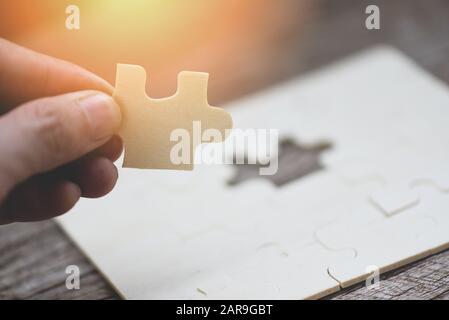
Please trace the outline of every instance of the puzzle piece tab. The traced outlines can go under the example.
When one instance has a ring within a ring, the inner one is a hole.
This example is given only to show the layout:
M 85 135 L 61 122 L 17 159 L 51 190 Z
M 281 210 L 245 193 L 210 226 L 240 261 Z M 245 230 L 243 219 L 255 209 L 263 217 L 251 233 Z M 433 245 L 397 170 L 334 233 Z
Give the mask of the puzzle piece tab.
M 378 208 L 387 216 L 390 216 L 396 214 L 414 206 L 418 204 L 420 199 L 418 194 L 412 190 L 406 188 L 402 186 L 391 186 L 380 189 L 374 192 L 370 196 L 370 201 Z
M 328 246 L 332 246 L 337 249 L 353 248 L 357 255 L 353 258 L 338 259 L 329 265 L 329 274 L 335 279 L 339 281 L 342 287 L 346 287 L 366 279 L 371 274 L 370 267 L 375 266 L 381 274 L 448 248 L 446 227 L 449 220 L 449 195 L 436 191 L 430 187 L 419 190 L 420 202 L 414 206 L 388 218 L 378 218 L 366 223 L 359 223 L 353 219 L 347 219 L 338 225 L 326 227 L 318 231 L 318 236 L 321 242 Z M 360 207 L 361 214 L 366 214 L 369 207 Z
M 208 74 L 196 72 L 181 72 L 178 76 L 178 88 L 176 93 L 170 97 L 159 99 L 153 99 L 147 96 L 145 90 L 146 74 L 143 68 L 137 65 L 117 64 L 117 70 L 114 97 L 122 107 L 122 126 L 119 134 L 123 138 L 125 151 L 123 167 L 161 169 L 193 170 L 195 147 L 204 142 L 221 142 L 227 137 L 228 129 L 232 129 L 232 119 L 229 113 L 220 108 L 209 106 L 207 99 L 207 90 Z M 203 135 L 207 129 L 215 129 L 213 139 L 206 139 Z

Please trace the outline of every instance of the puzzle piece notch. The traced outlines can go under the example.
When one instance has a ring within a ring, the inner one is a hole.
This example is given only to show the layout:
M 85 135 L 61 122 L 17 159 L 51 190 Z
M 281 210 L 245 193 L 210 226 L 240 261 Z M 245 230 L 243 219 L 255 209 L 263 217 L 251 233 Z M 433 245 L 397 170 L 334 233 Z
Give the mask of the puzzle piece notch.
M 134 65 L 118 64 L 114 97 L 122 107 L 122 126 L 119 133 L 125 144 L 125 153 L 123 167 L 138 168 L 192 170 L 195 157 L 195 150 L 198 145 L 205 142 L 221 142 L 226 139 L 232 126 L 232 119 L 229 113 L 220 108 L 209 106 L 207 99 L 207 92 L 208 74 L 196 72 L 181 72 L 178 76 L 178 88 L 174 96 L 158 99 L 153 99 L 147 96 L 145 88 L 146 78 L 146 72 L 142 67 Z M 203 137 L 207 129 L 215 129 L 213 136 Z M 189 142 L 178 149 L 173 148 L 181 142 Z
M 119 64 L 117 66 L 116 83 L 115 93 L 118 95 L 142 95 L 151 100 L 158 101 L 180 97 L 185 103 L 194 102 L 193 106 L 204 107 L 208 107 L 207 95 L 208 81 L 209 76 L 208 73 L 187 71 L 182 71 L 178 74 L 177 83 L 177 91 L 170 97 L 156 99 L 149 97 L 146 93 L 146 87 L 147 77 L 145 69 L 139 65 Z

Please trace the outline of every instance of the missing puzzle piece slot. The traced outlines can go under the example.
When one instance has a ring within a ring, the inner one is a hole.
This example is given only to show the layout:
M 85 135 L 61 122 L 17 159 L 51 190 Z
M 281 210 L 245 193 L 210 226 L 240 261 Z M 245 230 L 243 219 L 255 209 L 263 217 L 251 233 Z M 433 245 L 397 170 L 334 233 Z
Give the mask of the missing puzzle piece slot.
M 291 138 L 283 138 L 279 144 L 278 159 L 278 169 L 276 173 L 272 175 L 260 175 L 260 168 L 268 167 L 271 164 L 263 165 L 257 163 L 253 164 L 249 163 L 247 153 L 243 158 L 243 164 L 238 164 L 235 156 L 234 161 L 235 172 L 234 176 L 226 183 L 230 186 L 236 186 L 250 179 L 261 178 L 268 180 L 277 187 L 282 187 L 292 182 L 300 179 L 308 175 L 321 170 L 325 168 L 321 161 L 321 157 L 322 153 L 332 148 L 332 143 L 328 141 L 322 141 L 309 145 L 297 143 Z

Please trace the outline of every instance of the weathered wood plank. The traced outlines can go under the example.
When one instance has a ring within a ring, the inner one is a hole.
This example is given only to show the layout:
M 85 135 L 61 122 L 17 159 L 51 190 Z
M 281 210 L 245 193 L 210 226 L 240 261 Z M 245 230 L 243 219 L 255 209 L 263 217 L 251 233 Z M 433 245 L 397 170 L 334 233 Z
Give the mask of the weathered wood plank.
M 118 298 L 118 296 L 93 266 L 83 255 L 53 221 L 33 224 L 16 224 L 0 227 L 0 298 L 17 299 L 105 299 Z M 68 265 L 77 265 L 81 272 L 81 290 L 67 290 L 65 284 L 66 276 L 65 271 Z

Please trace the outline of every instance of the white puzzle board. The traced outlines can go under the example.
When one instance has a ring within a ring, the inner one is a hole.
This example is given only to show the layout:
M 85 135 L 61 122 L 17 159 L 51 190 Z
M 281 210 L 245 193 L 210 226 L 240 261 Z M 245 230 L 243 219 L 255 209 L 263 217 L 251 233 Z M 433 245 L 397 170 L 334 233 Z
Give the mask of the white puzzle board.
M 375 266 L 384 272 L 446 248 L 449 241 L 449 91 L 445 85 L 422 70 L 402 54 L 388 47 L 379 47 L 356 55 L 303 78 L 299 78 L 235 102 L 226 109 L 232 114 L 236 128 L 279 128 L 281 137 L 289 137 L 300 143 L 312 143 L 324 139 L 333 142 L 333 148 L 321 157 L 325 168 L 279 188 L 264 179 L 252 179 L 231 188 L 225 183 L 234 173 L 234 167 L 227 165 L 197 165 L 192 172 L 120 169 L 120 178 L 115 190 L 105 198 L 97 200 L 84 199 L 68 214 L 58 219 L 60 224 L 125 299 L 289 299 L 318 298 L 365 279 L 371 272 L 370 266 Z

